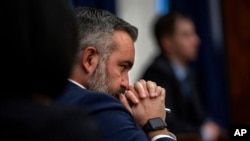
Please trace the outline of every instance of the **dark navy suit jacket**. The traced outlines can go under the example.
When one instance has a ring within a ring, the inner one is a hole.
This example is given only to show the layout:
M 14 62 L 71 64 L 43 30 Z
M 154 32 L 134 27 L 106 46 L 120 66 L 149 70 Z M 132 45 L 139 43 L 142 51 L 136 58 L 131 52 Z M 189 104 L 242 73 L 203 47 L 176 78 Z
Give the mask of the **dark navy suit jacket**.
M 77 105 L 81 107 L 86 111 L 90 113 L 96 122 L 99 127 L 102 137 L 103 141 L 147 141 L 149 140 L 147 136 L 140 127 L 136 124 L 134 119 L 128 110 L 121 104 L 119 100 L 114 97 L 107 94 L 87 90 L 82 88 L 71 82 L 69 82 L 67 87 L 63 94 L 57 101 L 57 102 Z M 168 138 L 161 138 L 156 141 L 172 141 L 172 139 Z

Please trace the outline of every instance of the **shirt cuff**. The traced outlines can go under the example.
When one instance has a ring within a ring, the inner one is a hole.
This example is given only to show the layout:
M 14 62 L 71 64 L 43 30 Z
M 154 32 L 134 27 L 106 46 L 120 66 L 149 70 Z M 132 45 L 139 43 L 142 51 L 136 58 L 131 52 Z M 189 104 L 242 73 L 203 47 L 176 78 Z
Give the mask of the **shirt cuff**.
M 169 132 L 169 135 L 158 135 L 152 138 L 151 141 L 156 141 L 161 138 L 170 138 L 174 140 L 175 141 L 176 141 L 176 137 L 173 133 Z

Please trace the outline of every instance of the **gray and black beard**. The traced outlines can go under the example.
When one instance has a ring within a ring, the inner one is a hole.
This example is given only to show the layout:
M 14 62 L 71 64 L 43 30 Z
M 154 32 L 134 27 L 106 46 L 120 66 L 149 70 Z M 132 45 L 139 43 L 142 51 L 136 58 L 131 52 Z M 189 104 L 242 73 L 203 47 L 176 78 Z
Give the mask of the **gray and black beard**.
M 117 89 L 113 88 L 113 87 L 110 82 L 107 73 L 106 64 L 103 62 L 99 62 L 97 67 L 92 76 L 87 82 L 87 88 L 91 90 L 107 93 L 112 95 L 116 97 L 118 97 L 118 94 L 123 93 L 125 92 L 125 88 L 121 88 Z

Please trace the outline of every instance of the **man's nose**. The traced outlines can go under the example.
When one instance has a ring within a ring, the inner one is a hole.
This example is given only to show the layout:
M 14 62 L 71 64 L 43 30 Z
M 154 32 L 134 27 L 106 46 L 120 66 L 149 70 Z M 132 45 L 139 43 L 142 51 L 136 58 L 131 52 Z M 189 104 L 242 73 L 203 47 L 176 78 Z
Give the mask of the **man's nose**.
M 127 89 L 129 88 L 129 79 L 128 75 L 127 75 L 123 77 L 121 81 L 121 87 Z

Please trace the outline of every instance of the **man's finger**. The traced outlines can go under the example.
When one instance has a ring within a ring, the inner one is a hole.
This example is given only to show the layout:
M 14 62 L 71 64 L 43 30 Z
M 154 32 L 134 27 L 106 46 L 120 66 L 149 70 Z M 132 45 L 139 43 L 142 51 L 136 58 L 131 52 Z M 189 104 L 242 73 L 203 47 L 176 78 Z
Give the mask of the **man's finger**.
M 139 81 L 141 83 L 145 90 L 147 89 L 146 81 L 142 79 Z
M 158 86 L 156 88 L 156 96 L 158 96 L 164 93 L 165 93 L 162 87 Z
M 139 102 L 139 100 L 135 93 L 129 90 L 128 89 L 125 93 L 125 98 L 126 96 L 127 101 L 132 102 L 132 104 L 138 104 Z
M 129 103 L 124 94 L 119 94 L 119 99 L 122 104 L 127 108 L 130 113 L 132 113 L 132 110 Z
M 141 83 L 144 83 L 139 81 L 134 84 L 134 88 L 137 92 L 140 98 L 146 98 L 147 96 L 147 94 L 145 89 L 143 85 L 145 85 Z
M 159 95 L 158 93 L 157 95 L 157 88 L 156 90 L 157 86 L 156 83 L 151 81 L 147 81 L 147 88 L 149 92 L 149 95 L 152 99 L 153 98 Z
M 165 97 L 166 96 L 166 92 L 165 88 L 163 88 L 161 87 L 162 90 L 161 95 L 163 95 Z

